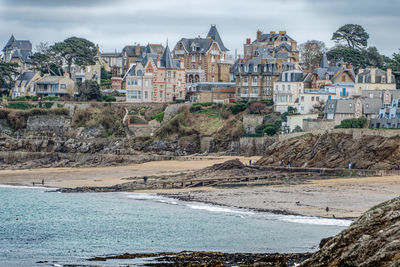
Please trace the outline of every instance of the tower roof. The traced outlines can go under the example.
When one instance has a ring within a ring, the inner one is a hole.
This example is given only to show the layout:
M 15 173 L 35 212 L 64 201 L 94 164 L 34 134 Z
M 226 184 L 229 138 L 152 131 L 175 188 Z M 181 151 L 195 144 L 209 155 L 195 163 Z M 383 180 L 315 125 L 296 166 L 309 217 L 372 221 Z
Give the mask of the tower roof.
M 217 42 L 220 47 L 222 51 L 230 51 L 224 45 L 216 27 L 216 25 L 211 25 L 211 27 L 207 35 L 207 37 L 211 38 L 212 39 L 216 42 Z
M 324 53 L 320 63 L 320 68 L 327 68 L 329 67 L 329 63 L 327 58 L 326 53 Z
M 15 37 L 13 35 L 13 33 L 3 49 L 4 52 L 6 49 L 7 48 L 12 45 L 12 44 L 15 40 Z
M 177 68 L 176 64 L 174 64 L 174 59 L 173 61 L 172 55 L 169 48 L 168 43 L 161 58 L 161 67 L 166 68 L 171 68 L 169 69 L 176 68 Z

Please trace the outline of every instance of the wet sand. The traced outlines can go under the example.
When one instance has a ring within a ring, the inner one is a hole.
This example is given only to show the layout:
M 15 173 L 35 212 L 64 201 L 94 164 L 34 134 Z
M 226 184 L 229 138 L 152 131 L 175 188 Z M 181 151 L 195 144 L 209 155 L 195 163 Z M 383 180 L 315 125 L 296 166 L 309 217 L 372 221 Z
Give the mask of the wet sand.
M 284 186 L 252 187 L 247 187 L 231 189 L 197 190 L 182 192 L 176 191 L 170 193 L 183 199 L 190 197 L 191 200 L 222 205 L 269 211 L 279 211 L 291 214 L 298 214 L 310 216 L 345 218 L 355 218 L 359 216 L 368 209 L 380 203 L 396 197 L 400 195 L 400 176 L 387 176 L 385 177 L 351 178 L 346 178 L 323 180 L 313 180 L 307 184 Z M 163 194 L 168 194 L 168 191 L 161 192 Z M 328 213 L 326 210 L 327 206 L 329 209 Z

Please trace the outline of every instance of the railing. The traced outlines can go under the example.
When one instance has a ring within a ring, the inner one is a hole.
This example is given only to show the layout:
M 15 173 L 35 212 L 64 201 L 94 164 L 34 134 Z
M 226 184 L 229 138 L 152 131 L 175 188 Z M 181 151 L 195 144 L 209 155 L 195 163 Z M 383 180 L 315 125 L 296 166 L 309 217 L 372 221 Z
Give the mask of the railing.
M 178 55 L 184 55 L 185 51 L 183 50 L 175 50 L 175 54 Z

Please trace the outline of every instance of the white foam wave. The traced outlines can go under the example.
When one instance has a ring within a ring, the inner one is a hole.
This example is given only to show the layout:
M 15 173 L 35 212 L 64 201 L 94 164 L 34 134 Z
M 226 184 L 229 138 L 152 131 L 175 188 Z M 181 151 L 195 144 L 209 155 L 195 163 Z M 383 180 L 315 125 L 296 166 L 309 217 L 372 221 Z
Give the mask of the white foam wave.
M 166 197 L 155 194 L 141 193 L 122 193 L 127 195 L 126 197 L 137 200 L 153 201 L 166 204 L 173 205 L 179 205 L 187 207 L 191 209 L 207 211 L 208 212 L 221 213 L 237 215 L 241 217 L 247 217 L 260 218 L 268 220 L 281 221 L 292 223 L 307 224 L 319 225 L 332 226 L 340 226 L 345 227 L 349 226 L 352 222 L 351 220 L 323 218 L 319 217 L 315 217 L 292 215 L 280 215 L 269 213 L 251 211 L 251 210 L 233 207 L 223 206 L 205 203 L 198 202 L 182 201 L 171 198 Z
M 40 189 L 44 190 L 51 189 L 47 187 L 37 186 L 26 186 L 16 185 L 12 185 L 0 184 L 0 188 L 6 188 L 23 189 Z M 58 188 L 50 188 L 52 189 L 56 189 Z

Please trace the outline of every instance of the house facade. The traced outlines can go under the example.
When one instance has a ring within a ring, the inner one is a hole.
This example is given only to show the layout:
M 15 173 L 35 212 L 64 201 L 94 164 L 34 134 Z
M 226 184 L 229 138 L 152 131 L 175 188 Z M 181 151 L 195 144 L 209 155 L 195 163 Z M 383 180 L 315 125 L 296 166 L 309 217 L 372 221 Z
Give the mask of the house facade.
M 269 33 L 265 34 L 258 30 L 257 33 L 256 40 L 251 43 L 251 38 L 247 38 L 244 47 L 244 58 L 249 59 L 257 55 L 259 49 L 263 49 L 267 51 L 272 57 L 277 58 L 281 58 L 288 62 L 294 63 L 297 69 L 299 61 L 299 52 L 297 49 L 297 43 L 294 39 L 287 35 L 286 31 L 280 31 L 278 32 L 272 31 Z
M 169 102 L 177 100 L 184 100 L 186 96 L 186 90 L 184 62 L 183 58 L 179 59 L 173 59 L 173 58 L 168 46 L 167 45 L 161 57 L 158 53 L 144 53 L 140 62 L 138 62 L 130 68 L 124 78 L 126 85 L 126 102 Z
M 31 61 L 30 57 L 32 54 L 32 45 L 30 41 L 28 40 L 16 40 L 14 36 L 12 35 L 6 44 L 2 51 L 3 51 L 3 60 L 6 62 L 11 62 L 18 63 L 19 67 L 19 72 L 23 72 L 32 68 L 30 67 Z
M 395 77 L 392 73 L 392 69 L 390 67 L 385 71 L 375 67 L 371 67 L 364 69 L 360 69 L 358 74 L 355 80 L 356 80 L 355 87 L 359 94 L 365 90 L 376 90 L 380 91 L 385 90 L 396 90 L 396 82 Z
M 33 72 L 27 71 L 21 74 L 20 74 L 15 83 L 14 87 L 11 91 L 11 96 L 13 100 L 17 97 L 22 96 L 32 96 L 36 95 L 34 82 L 41 78 L 40 73 L 41 72 Z
M 297 70 L 293 70 L 289 71 L 285 71 L 280 74 L 279 80 L 274 83 L 274 111 L 283 113 L 287 111 L 289 106 L 298 109 L 299 101 L 299 95 L 303 92 L 304 86 L 303 82 L 304 76 L 302 72 Z
M 228 103 L 234 100 L 235 97 L 236 87 L 235 83 L 225 83 L 221 82 L 217 83 L 211 83 L 206 82 L 200 83 L 192 84 L 187 91 L 188 97 L 191 102 L 207 102 L 224 103 Z
M 103 64 L 106 70 L 107 71 L 111 71 L 113 77 L 119 77 L 123 75 L 122 70 L 122 53 L 116 52 L 112 53 L 101 53 L 100 56 L 100 60 L 105 63 Z
M 125 46 L 122 50 L 122 74 L 125 75 L 125 74 L 129 69 L 130 67 L 136 63 L 136 61 L 144 51 L 145 50 L 145 46 L 141 46 L 140 44 L 137 44 L 133 46 Z
M 215 25 L 212 25 L 206 37 L 207 38 L 196 37 L 198 38 L 182 38 L 176 45 L 173 51 L 174 59 L 183 58 L 186 72 L 186 84 L 189 86 L 194 83 L 203 82 L 230 82 L 230 76 L 229 71 L 234 61 L 228 60 L 227 53 L 229 51 L 225 46 L 221 38 Z
M 50 96 L 57 96 L 61 97 L 67 95 L 73 96 L 75 92 L 75 82 L 67 76 L 52 76 L 46 75 L 34 82 L 35 86 L 36 95 L 39 97 Z
M 243 100 L 252 100 L 273 99 L 273 84 L 279 80 L 280 74 L 282 72 L 294 70 L 295 64 L 279 59 L 273 57 L 265 50 L 259 49 L 257 54 L 258 55 L 250 59 L 239 59 L 231 69 L 231 73 L 235 76 L 236 88 L 236 98 Z

